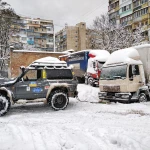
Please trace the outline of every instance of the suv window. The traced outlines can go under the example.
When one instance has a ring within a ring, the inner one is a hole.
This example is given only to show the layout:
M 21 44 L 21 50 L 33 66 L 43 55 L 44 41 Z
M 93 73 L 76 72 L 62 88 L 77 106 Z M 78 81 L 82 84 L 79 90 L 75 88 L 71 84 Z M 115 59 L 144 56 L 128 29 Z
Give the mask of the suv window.
M 47 79 L 72 79 L 73 78 L 72 73 L 70 69 L 49 69 L 47 70 L 46 71 Z
M 36 81 L 36 80 L 41 78 L 41 70 L 30 70 L 23 76 L 24 80 L 35 81 Z

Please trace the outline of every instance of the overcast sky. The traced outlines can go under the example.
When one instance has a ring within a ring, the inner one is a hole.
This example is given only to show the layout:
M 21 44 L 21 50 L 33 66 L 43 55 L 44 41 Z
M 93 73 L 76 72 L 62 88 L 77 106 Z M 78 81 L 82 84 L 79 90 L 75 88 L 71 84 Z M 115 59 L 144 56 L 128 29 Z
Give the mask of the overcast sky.
M 53 20 L 55 29 L 55 31 L 62 30 L 60 29 L 64 28 L 66 22 L 70 27 L 70 25 L 74 25 L 80 22 L 86 22 L 87 26 L 89 26 L 92 24 L 92 20 L 96 18 L 95 17 L 107 12 L 108 8 L 108 0 L 2 0 L 4 1 L 11 5 L 11 6 L 15 11 L 17 14 L 29 17 L 36 18 L 40 18 L 44 19 Z

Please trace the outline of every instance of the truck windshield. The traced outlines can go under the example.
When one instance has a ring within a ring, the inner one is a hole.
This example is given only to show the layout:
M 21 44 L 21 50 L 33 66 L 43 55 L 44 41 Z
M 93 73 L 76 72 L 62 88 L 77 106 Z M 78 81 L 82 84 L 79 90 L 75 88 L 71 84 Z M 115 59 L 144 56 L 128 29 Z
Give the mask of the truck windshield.
M 127 66 L 128 65 L 119 65 L 117 66 L 112 66 L 108 67 L 104 68 L 106 67 L 102 68 L 100 79 L 101 80 L 111 80 L 118 79 L 122 79 L 126 78 Z

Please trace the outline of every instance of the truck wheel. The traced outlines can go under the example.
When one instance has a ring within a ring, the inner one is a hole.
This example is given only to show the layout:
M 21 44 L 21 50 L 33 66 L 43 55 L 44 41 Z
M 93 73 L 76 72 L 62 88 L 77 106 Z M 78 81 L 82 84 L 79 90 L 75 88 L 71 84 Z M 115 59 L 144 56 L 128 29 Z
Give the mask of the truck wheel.
M 10 99 L 9 98 L 2 95 L 0 95 L 0 116 L 3 116 L 4 115 L 9 111 L 11 103 L 10 104 Z
M 147 97 L 145 93 L 140 93 L 139 98 L 138 97 L 139 102 L 147 102 Z
M 93 86 L 93 78 L 89 77 L 88 80 L 88 84 L 92 86 Z
M 51 107 L 55 110 L 62 110 L 66 108 L 69 102 L 69 100 L 67 94 L 62 91 L 57 90 L 53 92 L 52 92 L 50 97 L 50 101 Z

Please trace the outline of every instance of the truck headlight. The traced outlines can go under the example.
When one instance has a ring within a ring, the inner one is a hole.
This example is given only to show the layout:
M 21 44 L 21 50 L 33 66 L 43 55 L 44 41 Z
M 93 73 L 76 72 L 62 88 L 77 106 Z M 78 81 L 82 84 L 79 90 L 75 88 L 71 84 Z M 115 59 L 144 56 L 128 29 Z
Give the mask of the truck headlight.
M 125 99 L 128 99 L 130 95 L 128 94 L 123 94 L 121 97 Z
M 121 96 L 121 94 L 119 93 L 115 93 L 115 97 L 118 98 L 122 97 Z
M 100 92 L 98 93 L 99 97 L 103 97 L 107 96 L 107 93 L 105 92 Z
M 123 93 L 115 93 L 115 97 L 117 98 L 128 99 L 130 96 L 130 94 L 126 93 L 127 94 Z

